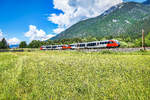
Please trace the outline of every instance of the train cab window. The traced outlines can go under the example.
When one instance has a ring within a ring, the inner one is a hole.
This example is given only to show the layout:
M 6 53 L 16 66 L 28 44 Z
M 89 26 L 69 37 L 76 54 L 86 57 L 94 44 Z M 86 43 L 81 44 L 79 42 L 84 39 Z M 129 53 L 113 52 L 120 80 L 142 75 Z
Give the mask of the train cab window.
M 46 48 L 46 46 L 42 46 L 42 48 Z

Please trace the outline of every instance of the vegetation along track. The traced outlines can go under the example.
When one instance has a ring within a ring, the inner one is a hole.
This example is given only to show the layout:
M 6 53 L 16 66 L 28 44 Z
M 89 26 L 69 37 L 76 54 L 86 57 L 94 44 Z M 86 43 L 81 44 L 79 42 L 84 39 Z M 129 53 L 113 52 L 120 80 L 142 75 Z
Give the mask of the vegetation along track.
M 92 52 L 96 52 L 105 51 L 120 52 L 133 52 L 142 50 L 142 48 L 105 48 L 101 49 L 82 49 L 78 51 Z M 150 50 L 150 47 L 147 47 L 146 50 Z

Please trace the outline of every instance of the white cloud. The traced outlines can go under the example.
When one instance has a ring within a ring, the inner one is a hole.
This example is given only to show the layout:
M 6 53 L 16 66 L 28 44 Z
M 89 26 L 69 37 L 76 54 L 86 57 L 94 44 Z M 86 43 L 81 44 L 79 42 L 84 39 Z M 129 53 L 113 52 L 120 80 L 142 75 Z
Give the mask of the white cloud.
M 0 30 L 0 41 L 3 37 L 3 33 L 1 29 Z
M 58 34 L 66 29 L 60 27 L 58 28 L 53 30 L 54 33 Z
M 48 20 L 53 22 L 53 23 L 58 25 L 58 28 L 53 30 L 55 33 L 59 33 L 63 31 L 67 28 L 71 26 L 79 21 L 83 20 L 84 19 L 95 17 L 101 14 L 105 11 L 109 9 L 111 7 L 120 3 L 122 3 L 123 0 L 53 0 L 54 6 L 54 8 L 60 10 L 64 12 L 58 15 L 54 14 L 50 14 L 52 15 L 48 18 Z
M 38 30 L 36 26 L 32 25 L 29 26 L 29 31 L 25 33 L 25 36 L 31 39 L 30 40 L 30 41 L 35 40 L 39 40 L 43 41 L 48 39 L 54 36 L 54 35 L 49 34 L 48 36 L 42 29 Z
M 7 41 L 9 45 L 15 45 L 20 43 L 20 40 L 14 37 L 15 38 L 8 39 Z
M 15 37 L 14 38 L 8 39 L 6 39 L 9 45 L 15 45 L 20 43 L 20 40 Z M 4 36 L 2 30 L 0 28 L 0 39 L 1 41 Z

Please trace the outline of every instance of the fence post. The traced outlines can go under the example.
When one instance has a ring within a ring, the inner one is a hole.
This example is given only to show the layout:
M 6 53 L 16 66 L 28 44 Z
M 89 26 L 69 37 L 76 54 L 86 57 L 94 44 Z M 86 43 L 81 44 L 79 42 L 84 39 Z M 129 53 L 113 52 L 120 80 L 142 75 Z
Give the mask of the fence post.
M 144 33 L 144 29 L 142 29 L 142 47 L 144 51 L 145 49 L 145 38 Z

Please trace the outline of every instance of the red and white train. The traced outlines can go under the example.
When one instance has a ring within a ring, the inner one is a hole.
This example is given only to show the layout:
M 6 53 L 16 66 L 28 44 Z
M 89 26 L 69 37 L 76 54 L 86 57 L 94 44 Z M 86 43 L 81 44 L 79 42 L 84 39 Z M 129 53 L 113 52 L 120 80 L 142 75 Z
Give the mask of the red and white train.
M 120 43 L 116 40 L 106 40 L 104 41 L 97 41 L 91 42 L 79 43 L 67 45 L 52 45 L 42 46 L 41 45 L 40 50 L 59 50 L 74 49 L 91 49 L 106 48 L 115 48 L 120 47 Z

